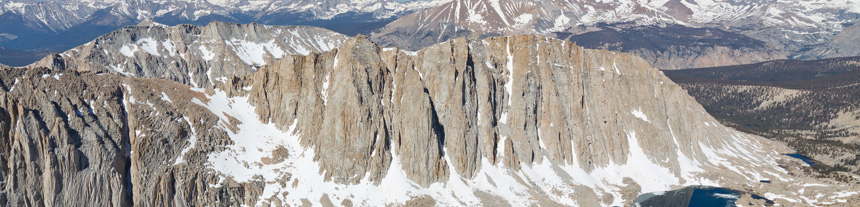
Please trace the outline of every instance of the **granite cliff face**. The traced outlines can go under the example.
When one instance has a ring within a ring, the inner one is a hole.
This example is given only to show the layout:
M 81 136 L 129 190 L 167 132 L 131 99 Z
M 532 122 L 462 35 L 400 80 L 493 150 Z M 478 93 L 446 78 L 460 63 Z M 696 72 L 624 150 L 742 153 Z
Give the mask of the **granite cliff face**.
M 572 43 L 550 38 L 525 35 L 477 40 L 455 39 L 414 52 L 379 47 L 364 36 L 349 39 L 332 51 L 285 56 L 255 70 L 204 85 L 119 75 L 119 71 L 97 70 L 69 66 L 61 71 L 38 68 L 4 69 L 0 81 L 0 132 L 5 144 L 0 146 L 3 186 L 0 202 L 6 205 L 139 205 L 144 206 L 255 205 L 294 206 L 310 204 L 355 206 L 376 205 L 572 205 L 629 205 L 639 193 L 675 189 L 689 185 L 717 185 L 762 194 L 780 204 L 856 201 L 855 186 L 797 176 L 779 165 L 792 165 L 783 145 L 726 128 L 707 114 L 686 92 L 640 58 L 629 54 L 584 49 Z M 763 179 L 772 180 L 769 184 L 758 183 Z
M 331 50 L 347 39 L 347 36 L 320 28 L 304 26 L 268 26 L 256 24 L 239 24 L 214 22 L 204 26 L 182 25 L 168 27 L 148 20 L 136 26 L 131 26 L 103 35 L 88 43 L 59 54 L 51 55 L 29 66 L 45 67 L 57 70 L 92 71 L 101 72 L 113 71 L 129 76 L 167 79 L 199 87 L 211 86 L 215 82 L 236 75 L 242 75 L 251 73 L 261 66 L 288 55 L 293 54 L 306 54 Z

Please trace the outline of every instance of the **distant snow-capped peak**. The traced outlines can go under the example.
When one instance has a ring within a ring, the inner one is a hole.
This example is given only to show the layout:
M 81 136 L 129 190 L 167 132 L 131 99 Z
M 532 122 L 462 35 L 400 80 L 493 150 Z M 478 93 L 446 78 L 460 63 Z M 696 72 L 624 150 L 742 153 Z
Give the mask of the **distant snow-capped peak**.
M 158 0 L 154 1 L 142 0 L 65 0 L 55 1 L 15 0 L 1 0 L 0 5 L 0 14 L 11 12 L 25 15 L 35 12 L 46 12 L 58 14 L 55 18 L 84 19 L 95 11 L 115 6 L 121 15 L 135 18 L 139 20 L 175 13 L 188 13 L 181 16 L 194 20 L 213 14 L 228 14 L 232 12 L 244 12 L 251 15 L 262 13 L 295 12 L 311 12 L 315 19 L 330 19 L 338 15 L 350 12 L 371 14 L 374 19 L 387 19 L 410 12 L 434 6 L 444 2 L 444 0 L 429 1 L 417 0 L 406 1 L 386 0 L 358 0 L 354 1 L 342 0 L 294 0 L 290 1 L 270 0 Z M 49 25 L 53 24 L 51 18 L 37 17 L 33 20 Z M 79 10 L 84 12 L 75 12 Z

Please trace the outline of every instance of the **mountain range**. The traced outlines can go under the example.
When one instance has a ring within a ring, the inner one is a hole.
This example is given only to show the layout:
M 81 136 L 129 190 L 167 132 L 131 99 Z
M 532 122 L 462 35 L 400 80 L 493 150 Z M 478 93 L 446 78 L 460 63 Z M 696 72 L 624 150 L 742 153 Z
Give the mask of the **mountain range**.
M 394 45 L 411 49 L 418 48 L 456 37 L 476 38 L 499 35 L 524 34 L 537 34 L 582 41 L 583 36 L 604 35 L 608 33 L 623 34 L 624 42 L 617 42 L 613 39 L 599 41 L 607 43 L 590 46 L 596 49 L 610 49 L 638 54 L 659 68 L 673 69 L 720 66 L 742 63 L 752 63 L 789 57 L 802 57 L 815 58 L 830 55 L 822 53 L 811 55 L 805 51 L 818 47 L 827 47 L 825 43 L 860 18 L 860 3 L 846 0 L 788 1 L 676 0 L 651 1 L 635 0 L 604 1 L 600 0 L 550 1 L 507 0 L 454 0 L 439 6 L 419 11 L 396 20 L 373 33 L 374 39 L 384 45 Z M 644 50 L 638 47 L 625 47 L 629 41 L 649 42 Z M 728 46 L 713 42 L 714 37 L 719 42 L 740 42 L 747 46 Z M 582 45 L 593 44 L 594 38 L 586 38 Z M 706 41 L 692 41 L 699 36 Z M 857 35 L 845 34 L 852 37 Z
M 202 26 L 214 21 L 245 23 L 253 22 L 270 25 L 307 25 L 324 27 L 344 34 L 353 35 L 366 32 L 380 27 L 402 15 L 440 3 L 435 1 L 405 1 L 383 0 L 352 1 L 340 0 L 310 1 L 232 0 L 213 0 L 209 1 L 181 0 L 150 1 L 146 0 L 66 0 L 50 1 L 28 0 L 1 0 L 0 5 L 0 47 L 35 53 L 26 58 L 26 63 L 12 62 L 7 64 L 18 66 L 26 65 L 43 56 L 47 52 L 61 52 L 82 44 L 102 35 L 128 25 L 134 25 L 147 20 L 151 20 L 168 25 L 189 24 Z
M 665 191 L 692 185 L 722 186 L 760 197 L 746 200 L 753 203 L 772 202 L 785 205 L 800 201 L 809 204 L 844 203 L 856 199 L 854 187 L 838 180 L 810 176 L 800 161 L 782 154 L 794 152 L 781 143 L 725 127 L 707 113 L 691 96 L 643 59 L 631 54 L 585 49 L 567 41 L 532 35 L 487 38 L 479 40 L 453 39 L 414 52 L 378 46 L 365 36 L 349 38 L 321 28 L 222 23 L 212 23 L 202 27 L 188 25 L 168 26 L 147 22 L 115 31 L 62 54 L 50 56 L 29 67 L 3 69 L 0 78 L 0 138 L 0 161 L 11 168 L 1 168 L 3 205 L 180 205 L 348 205 L 543 205 L 631 205 L 638 194 Z
M 660 69 L 680 69 L 745 64 L 785 58 L 810 59 L 860 55 L 860 51 L 853 49 L 857 45 L 856 30 L 849 27 L 860 18 L 860 3 L 848 0 L 822 0 L 808 1 L 662 0 L 658 1 L 630 0 L 607 1 L 599 0 L 540 1 L 530 0 L 471 0 L 397 1 L 391 0 L 341 1 L 335 0 L 317 1 L 221 0 L 203 1 L 67 0 L 61 1 L 5 0 L 0 2 L 0 47 L 16 52 L 13 56 L 0 53 L 0 61 L 12 59 L 7 65 L 21 66 L 34 62 L 48 53 L 64 51 L 89 41 L 102 34 L 149 19 L 166 25 L 189 24 L 201 26 L 213 21 L 244 23 L 255 22 L 270 25 L 303 25 L 318 26 L 348 35 L 365 34 L 385 46 L 397 46 L 404 49 L 415 50 L 456 37 L 482 38 L 499 35 L 538 34 L 572 41 L 591 49 L 606 49 L 638 54 Z
M 820 58 L 855 54 L 860 6 L 849 0 L 549 0 L 464 0 L 442 1 L 363 0 L 352 1 L 172 0 L 62 0 L 58 1 L 0 0 L 0 27 L 0 60 L 14 60 L 21 64 L 0 65 L 0 206 L 633 206 L 664 205 L 695 206 L 695 192 L 716 188 L 705 203 L 744 206 L 841 206 L 859 202 L 857 140 L 860 129 L 857 95 L 860 57 Z

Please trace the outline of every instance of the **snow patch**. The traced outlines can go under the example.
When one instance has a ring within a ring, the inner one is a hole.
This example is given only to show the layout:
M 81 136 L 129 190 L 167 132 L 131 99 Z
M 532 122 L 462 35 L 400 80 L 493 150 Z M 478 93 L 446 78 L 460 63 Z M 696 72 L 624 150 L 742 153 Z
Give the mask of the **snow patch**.
M 641 106 L 640 108 L 632 110 L 631 112 L 635 117 L 643 120 L 649 123 L 651 123 L 651 122 L 645 114 L 641 111 Z
M 550 32 L 556 32 L 563 31 L 569 24 L 571 19 L 564 15 L 565 14 L 560 14 L 555 20 L 553 26 L 554 27 L 550 29 Z
M 505 88 L 509 96 L 508 95 L 508 102 L 509 107 L 511 104 L 511 100 L 513 96 L 513 91 L 512 84 L 514 80 L 513 56 L 511 52 L 511 48 L 510 37 L 508 37 L 507 40 L 507 44 L 506 51 L 508 55 L 507 60 L 507 68 L 509 72 L 508 76 L 508 80 L 505 84 Z
M 533 17 L 533 15 L 531 14 L 525 13 L 518 16 L 515 18 L 514 19 L 516 23 L 516 25 L 525 25 L 532 21 Z
M 265 58 L 268 53 L 275 58 L 283 58 L 286 54 L 282 48 L 272 40 L 272 41 L 264 43 L 259 43 L 236 39 L 232 39 L 228 41 L 225 39 L 225 44 L 229 45 L 237 56 L 244 62 L 249 65 L 255 65 L 257 66 L 266 64 Z M 297 51 L 298 53 L 307 54 L 307 51 Z M 294 46 L 295 49 L 300 47 Z
M 128 102 L 134 104 L 136 104 L 136 99 L 131 95 L 131 91 L 132 91 L 130 86 L 126 84 L 122 84 L 126 90 L 126 92 L 128 96 Z
M 189 117 L 183 117 L 184 121 L 186 121 L 189 126 L 190 131 L 191 129 L 191 133 L 189 136 L 189 145 L 181 151 L 179 155 L 176 159 L 173 165 L 177 165 L 185 162 L 184 159 L 184 155 L 196 146 L 197 139 L 196 136 L 196 132 L 195 128 L 193 124 L 188 118 Z
M 323 100 L 323 104 L 326 104 L 327 102 L 328 89 L 330 84 L 329 82 L 329 78 L 331 74 L 332 73 L 327 73 L 324 78 L 323 81 L 322 85 L 321 96 Z M 339 64 L 339 57 L 338 59 L 339 50 L 335 55 L 333 66 L 333 71 L 334 69 L 335 71 Z
M 713 196 L 726 199 L 739 199 L 740 197 L 739 195 L 729 194 L 718 193 L 714 193 Z
M 167 41 L 162 42 L 162 46 L 167 50 L 169 56 L 175 56 L 176 52 L 177 52 L 175 46 L 170 40 L 165 40 Z
M 169 97 L 165 92 L 161 92 L 161 100 L 166 100 L 164 101 L 171 102 L 172 104 L 172 100 Z
M 120 53 L 127 57 L 133 57 L 136 52 L 138 51 L 138 47 L 135 45 L 123 45 L 119 50 Z
M 9 92 L 13 92 L 15 90 L 16 86 L 19 82 L 19 79 L 17 78 L 15 78 L 14 82 L 10 88 Z
M 782 199 L 783 199 L 791 203 L 799 203 L 799 201 L 794 199 L 788 198 L 787 196 L 779 195 L 772 193 L 765 193 L 764 196 L 766 198 L 769 200 Z
M 202 54 L 201 57 L 202 58 L 207 61 L 211 61 L 214 57 L 216 55 L 209 50 L 203 45 L 200 45 L 198 49 L 200 50 Z
M 139 44 L 141 49 L 142 49 L 148 53 L 155 56 L 161 56 L 161 55 L 158 50 L 158 44 L 154 39 L 150 38 L 142 38 L 137 41 L 137 44 Z

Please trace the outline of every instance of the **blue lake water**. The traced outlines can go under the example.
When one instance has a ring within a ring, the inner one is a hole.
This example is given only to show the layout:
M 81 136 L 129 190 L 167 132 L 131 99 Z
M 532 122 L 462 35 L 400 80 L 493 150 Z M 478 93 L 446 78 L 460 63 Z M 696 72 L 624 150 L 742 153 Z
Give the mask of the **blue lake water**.
M 639 206 L 646 207 L 720 207 L 735 206 L 736 201 L 741 197 L 742 193 L 731 189 L 705 186 L 689 186 L 682 189 L 672 191 L 648 193 L 642 194 L 633 201 Z M 757 195 L 750 195 L 756 199 L 766 199 Z
M 692 195 L 689 206 L 704 207 L 726 207 L 735 206 L 736 201 L 740 198 L 740 194 L 735 191 L 723 188 L 709 188 L 701 189 L 695 189 Z
M 795 158 L 799 159 L 811 166 L 815 164 L 815 161 L 812 159 L 808 157 L 798 154 L 784 154 L 786 155 Z

